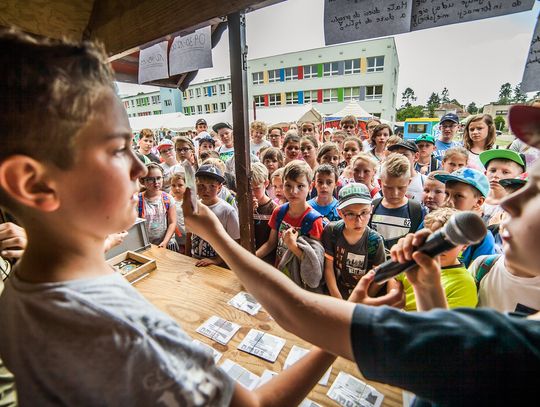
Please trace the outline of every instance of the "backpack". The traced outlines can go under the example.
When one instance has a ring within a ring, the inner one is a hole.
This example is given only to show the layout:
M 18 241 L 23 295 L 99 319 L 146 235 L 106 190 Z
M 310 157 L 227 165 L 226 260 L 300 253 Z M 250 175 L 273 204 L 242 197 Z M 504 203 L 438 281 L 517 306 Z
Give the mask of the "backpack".
M 307 236 L 312 228 L 314 222 L 318 219 L 324 217 L 319 213 L 310 207 L 309 211 L 303 218 L 300 230 L 300 235 Z M 283 220 L 285 215 L 289 209 L 289 204 L 288 202 L 280 206 L 276 218 L 276 230 L 280 231 L 279 230 L 281 224 Z M 323 219 L 323 228 L 326 224 Z
M 142 192 L 138 194 L 138 216 L 141 218 L 145 218 L 144 197 L 144 192 Z M 162 196 L 161 196 L 163 204 L 164 204 L 166 211 L 168 211 L 171 203 L 170 198 L 168 194 L 164 192 L 162 192 Z M 175 235 L 181 238 L 182 234 L 178 227 L 175 228 L 175 229 Z
M 378 239 L 370 239 L 374 234 L 381 239 L 383 238 L 373 229 L 369 228 L 368 231 L 369 233 L 368 238 L 367 257 L 372 256 L 376 254 L 379 246 Z M 335 222 L 334 222 L 332 230 L 332 242 L 336 243 L 345 226 L 344 220 L 340 220 Z
M 497 262 L 501 255 L 502 254 L 495 254 L 491 255 L 487 255 L 481 260 L 474 277 L 475 277 L 476 284 L 477 290 L 479 290 L 481 281 L 491 270 L 496 262 Z
M 410 229 L 410 233 L 417 231 L 423 220 L 423 211 L 420 203 L 412 199 L 408 199 L 408 208 L 411 222 Z M 373 201 L 373 206 L 372 213 L 374 214 L 377 208 L 381 203 L 383 198 L 378 198 Z M 371 226 L 371 218 L 367 226 Z

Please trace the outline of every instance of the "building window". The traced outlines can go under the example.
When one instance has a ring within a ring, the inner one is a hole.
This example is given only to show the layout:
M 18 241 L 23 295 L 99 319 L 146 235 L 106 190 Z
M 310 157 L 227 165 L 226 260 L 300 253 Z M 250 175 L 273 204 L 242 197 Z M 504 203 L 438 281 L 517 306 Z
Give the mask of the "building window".
M 226 92 L 226 88 L 225 84 L 219 84 L 219 91 L 221 95 L 224 95 Z
M 157 96 L 153 96 L 151 97 L 152 103 L 153 104 L 159 104 L 160 102 L 160 97 L 158 94 Z
M 197 113 L 199 114 L 203 114 L 203 107 L 202 105 L 198 105 L 197 108 Z
M 131 100 L 131 107 L 134 107 L 134 100 Z
M 360 95 L 360 88 L 358 87 L 351 87 L 349 88 L 344 88 L 344 101 L 358 100 Z
M 368 57 L 367 60 L 367 72 L 380 72 L 384 70 L 384 56 L 378 56 L 376 57 Z
M 191 110 L 190 107 L 184 107 L 184 114 L 186 115 L 190 115 Z
M 323 102 L 337 102 L 338 100 L 338 90 L 336 89 L 325 89 L 323 92 Z
M 287 105 L 291 105 L 298 104 L 298 92 L 289 92 L 287 93 L 286 94 L 286 103 Z
M 212 95 L 216 95 L 217 93 L 217 87 L 216 85 L 212 85 L 211 87 Z
M 201 97 L 201 90 L 200 88 L 196 88 L 195 91 L 197 99 L 199 97 Z
M 152 114 L 157 115 L 162 114 L 162 111 L 161 110 L 157 110 L 152 112 L 154 113 Z
M 308 91 L 304 91 L 304 102 L 305 104 L 310 103 L 317 103 L 317 91 L 315 90 L 312 90 Z
M 375 85 L 373 86 L 366 86 L 366 91 L 365 100 L 381 100 L 383 95 L 383 85 Z
M 323 76 L 326 77 L 338 75 L 339 71 L 337 62 L 333 62 L 329 63 L 324 63 L 323 66 Z
M 253 82 L 254 85 L 263 84 L 264 80 L 263 78 L 264 78 L 263 72 L 256 72 L 252 74 Z
M 167 106 L 172 106 L 172 101 L 168 99 L 167 99 L 165 100 L 164 101 L 164 105 Z
M 308 65 L 304 66 L 304 79 L 314 78 L 317 77 L 318 73 L 318 69 L 316 64 L 314 65 Z
M 285 68 L 284 71 L 285 75 L 284 76 L 285 81 L 297 80 L 298 78 L 298 67 L 292 67 L 290 68 Z
M 185 90 L 183 93 L 183 99 L 186 100 L 188 96 L 188 90 Z
M 212 110 L 213 112 L 217 112 L 218 110 L 218 103 L 213 103 L 212 106 Z
M 262 95 L 256 95 L 258 96 L 254 96 L 255 106 L 258 107 L 263 107 L 264 105 L 264 96 Z
M 193 98 L 194 95 L 193 90 L 194 89 L 188 89 L 188 92 L 189 98 Z
M 351 60 L 345 60 L 344 63 L 344 74 L 355 74 L 360 73 L 360 60 L 358 59 L 355 59 Z
M 495 116 L 504 116 L 508 114 L 508 111 L 506 110 L 498 110 L 495 112 Z
M 140 99 L 136 99 L 136 106 L 138 107 L 142 106 L 142 99 L 138 98 Z
M 124 101 L 124 106 L 126 109 L 129 108 L 129 101 Z
M 225 111 L 227 106 L 226 102 L 221 102 L 220 105 L 220 111 L 223 112 Z
M 269 97 L 269 106 L 276 106 L 281 104 L 281 94 L 270 94 Z
M 280 70 L 278 69 L 274 69 L 276 70 L 270 70 L 268 71 L 269 83 L 279 82 L 280 80 Z
M 228 83 L 228 92 L 229 94 L 232 93 L 231 83 Z
M 205 104 L 204 107 L 204 112 L 205 114 L 209 114 L 210 112 L 210 104 Z

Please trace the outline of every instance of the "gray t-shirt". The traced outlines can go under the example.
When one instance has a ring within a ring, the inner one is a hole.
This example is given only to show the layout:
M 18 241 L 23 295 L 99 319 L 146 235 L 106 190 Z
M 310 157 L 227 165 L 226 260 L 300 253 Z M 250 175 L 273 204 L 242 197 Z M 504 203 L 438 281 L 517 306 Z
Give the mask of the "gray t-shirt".
M 192 341 L 176 322 L 145 300 L 121 275 L 114 273 L 103 276 L 57 283 L 32 284 L 21 281 L 13 272 L 0 298 L 0 354 L 6 365 L 15 375 L 20 405 L 56 406 L 60 405 L 79 406 L 228 406 L 233 390 L 233 382 L 220 368 L 216 367 L 210 354 Z

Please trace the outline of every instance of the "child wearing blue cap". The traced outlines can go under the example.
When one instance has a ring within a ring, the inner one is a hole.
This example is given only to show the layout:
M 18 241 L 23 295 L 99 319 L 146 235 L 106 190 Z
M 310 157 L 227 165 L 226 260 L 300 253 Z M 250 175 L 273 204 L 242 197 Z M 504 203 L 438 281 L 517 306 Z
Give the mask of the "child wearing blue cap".
M 489 182 L 486 176 L 479 171 L 469 168 L 462 168 L 450 174 L 436 174 L 435 178 L 439 181 L 444 183 L 447 196 L 445 205 L 456 209 L 460 211 L 473 211 L 481 214 L 484 202 L 490 191 Z M 468 247 L 462 254 L 462 260 L 467 268 L 473 260 L 482 255 L 488 255 L 496 253 L 494 237 L 489 230 L 485 237 L 480 243 Z

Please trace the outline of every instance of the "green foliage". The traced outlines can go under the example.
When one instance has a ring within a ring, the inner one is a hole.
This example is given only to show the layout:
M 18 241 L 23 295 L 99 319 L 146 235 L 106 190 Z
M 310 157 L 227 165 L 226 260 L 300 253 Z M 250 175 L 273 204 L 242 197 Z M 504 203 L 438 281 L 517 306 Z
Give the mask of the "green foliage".
M 408 86 L 402 94 L 402 107 L 409 107 L 413 104 L 411 102 L 417 101 L 417 97 L 415 95 L 414 90 L 413 90 L 409 87 Z
M 435 117 L 435 113 L 434 112 L 437 107 L 441 104 L 441 99 L 438 93 L 433 92 L 430 96 L 427 101 L 426 106 L 428 109 L 429 113 L 429 117 Z
M 475 102 L 471 102 L 467 107 L 466 109 L 468 113 L 472 115 L 477 114 L 479 110 Z
M 504 128 L 506 124 L 505 119 L 501 116 L 496 116 L 494 120 L 494 122 L 496 129 L 502 131 Z
M 441 103 L 450 103 L 449 92 L 447 88 L 445 87 L 444 87 L 441 93 Z
M 416 105 L 418 106 L 407 106 L 397 110 L 396 115 L 396 120 L 399 121 L 404 121 L 409 118 L 415 118 L 422 117 L 424 116 L 423 111 L 424 107 L 420 105 Z
M 515 86 L 513 91 L 514 93 L 513 99 L 512 102 L 515 103 L 526 103 L 527 101 L 527 95 L 522 92 L 521 87 L 521 83 L 520 83 Z
M 510 83 L 504 83 L 501 87 L 499 93 L 499 99 L 497 103 L 500 104 L 507 105 L 511 103 L 512 101 L 512 87 Z

